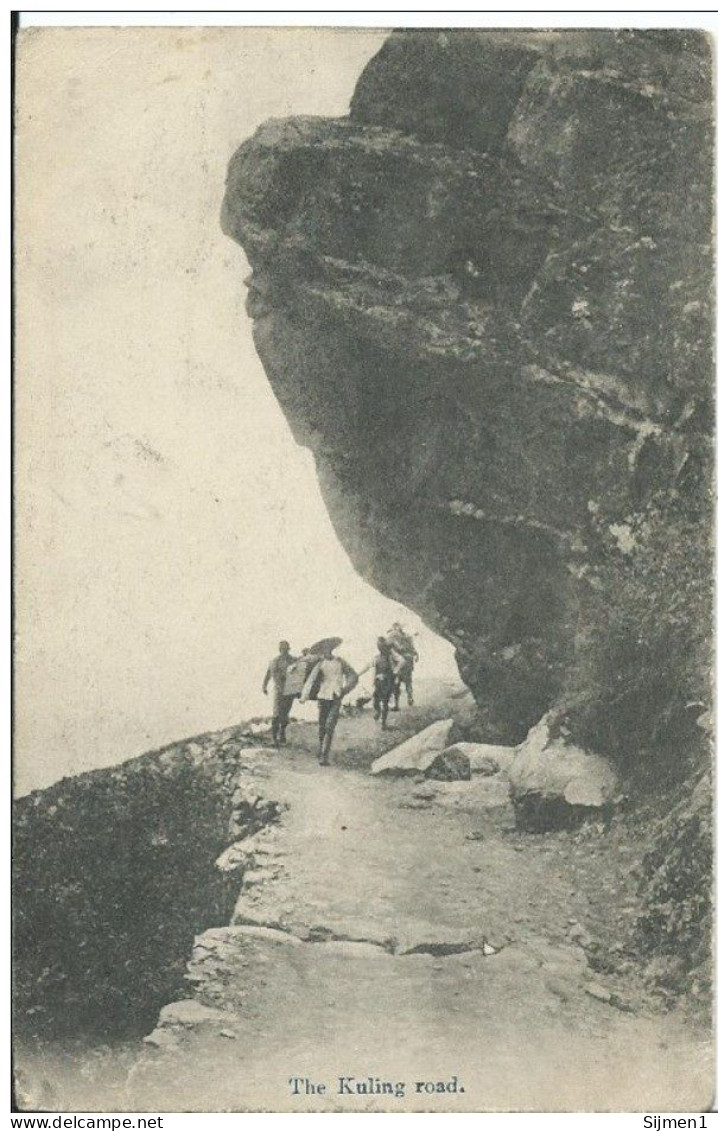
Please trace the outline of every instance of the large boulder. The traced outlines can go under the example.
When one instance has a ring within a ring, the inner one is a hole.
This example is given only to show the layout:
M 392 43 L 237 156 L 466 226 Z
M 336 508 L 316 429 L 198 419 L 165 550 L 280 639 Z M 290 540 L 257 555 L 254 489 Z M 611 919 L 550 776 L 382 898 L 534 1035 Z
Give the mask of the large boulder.
M 367 67 L 357 86 L 349 117 L 272 120 L 241 146 L 231 162 L 223 211 L 224 231 L 243 246 L 252 268 L 248 302 L 258 354 L 295 437 L 313 451 L 328 513 L 357 570 L 386 595 L 411 607 L 456 647 L 460 671 L 486 717 L 486 732 L 500 742 L 517 743 L 549 708 L 566 702 L 566 683 L 576 674 L 576 625 L 588 635 L 617 604 L 617 586 L 596 581 L 605 561 L 626 558 L 630 585 L 651 584 L 630 568 L 631 541 L 644 516 L 675 491 L 688 522 L 685 544 L 710 540 L 710 512 L 692 505 L 711 476 L 712 66 L 709 39 L 696 32 L 428 31 L 394 32 Z M 664 677 L 651 717 L 676 699 L 675 678 Z
M 377 775 L 385 774 L 398 776 L 424 773 L 432 764 L 447 746 L 449 734 L 453 725 L 453 720 L 447 719 L 437 721 L 374 761 L 371 767 L 371 773 Z
M 599 755 L 587 753 L 571 743 L 554 717 L 546 715 L 530 732 L 518 749 L 509 773 L 511 797 L 519 826 L 529 829 L 542 829 L 571 824 L 604 809 L 618 798 L 618 779 L 607 760 Z

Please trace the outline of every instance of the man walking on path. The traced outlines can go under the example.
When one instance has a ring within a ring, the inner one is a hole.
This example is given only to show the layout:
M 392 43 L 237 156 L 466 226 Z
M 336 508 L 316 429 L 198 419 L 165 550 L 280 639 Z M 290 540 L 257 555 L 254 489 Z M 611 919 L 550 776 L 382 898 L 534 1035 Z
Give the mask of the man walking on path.
M 402 683 L 406 685 L 408 704 L 412 707 L 414 703 L 413 690 L 413 675 L 414 667 L 419 658 L 412 636 L 405 632 L 399 622 L 395 622 L 387 635 L 387 640 L 394 649 L 401 654 L 404 660 L 404 664 L 396 676 L 394 684 L 394 710 L 399 710 L 399 701 Z
M 264 678 L 262 687 L 263 693 L 267 695 L 270 679 L 274 685 L 272 720 L 272 740 L 276 746 L 286 745 L 286 729 L 289 719 L 289 715 L 295 694 L 286 694 L 285 686 L 288 668 L 294 663 L 294 658 L 290 653 L 290 644 L 284 640 L 279 643 L 279 654 L 271 660 Z
M 395 680 L 399 677 L 404 665 L 404 660 L 401 655 L 385 637 L 379 637 L 377 641 L 378 651 L 373 662 L 359 673 L 359 678 L 372 667 L 374 672 L 373 704 L 374 708 L 374 717 L 377 721 L 381 719 L 382 729 L 387 729 L 387 720 L 391 696 L 395 685 Z
M 340 638 L 330 638 L 313 646 L 309 651 L 319 653 L 322 657 L 312 668 L 307 678 L 300 699 L 300 703 L 312 698 L 317 698 L 319 709 L 319 763 L 327 766 L 334 732 L 338 720 L 343 697 L 355 688 L 358 682 L 358 675 L 354 670 L 343 658 L 333 655 L 334 648 L 342 642 Z

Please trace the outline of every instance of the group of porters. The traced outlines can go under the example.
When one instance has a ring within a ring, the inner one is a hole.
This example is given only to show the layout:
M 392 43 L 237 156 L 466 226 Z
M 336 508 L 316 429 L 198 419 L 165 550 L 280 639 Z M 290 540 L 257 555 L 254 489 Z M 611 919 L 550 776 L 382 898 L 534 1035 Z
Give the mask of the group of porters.
M 326 638 L 303 650 L 299 657 L 292 656 L 288 641 L 280 641 L 278 654 L 269 664 L 263 682 L 264 694 L 273 683 L 272 739 L 277 746 L 286 744 L 286 730 L 294 701 L 317 700 L 319 712 L 319 763 L 328 765 L 334 731 L 339 717 L 342 700 L 356 687 L 362 675 L 373 669 L 373 694 L 374 716 L 385 730 L 391 699 L 398 711 L 402 685 L 406 688 L 409 706 L 413 705 L 413 671 L 418 658 L 412 637 L 407 634 L 399 623 L 395 623 L 387 634 L 378 638 L 376 655 L 372 661 L 358 673 L 334 650 L 343 642 L 337 637 Z

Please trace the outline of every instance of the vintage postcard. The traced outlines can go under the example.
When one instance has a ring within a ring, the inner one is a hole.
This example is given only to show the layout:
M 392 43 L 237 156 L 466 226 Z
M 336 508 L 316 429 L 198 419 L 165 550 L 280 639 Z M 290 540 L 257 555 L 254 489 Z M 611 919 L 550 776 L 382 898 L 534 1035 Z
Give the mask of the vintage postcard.
M 713 42 L 701 30 L 466 30 L 279 27 L 73 27 L 21 29 L 15 43 L 16 744 L 14 758 L 14 1044 L 16 1108 L 32 1112 L 702 1112 L 713 1102 L 712 907 Z

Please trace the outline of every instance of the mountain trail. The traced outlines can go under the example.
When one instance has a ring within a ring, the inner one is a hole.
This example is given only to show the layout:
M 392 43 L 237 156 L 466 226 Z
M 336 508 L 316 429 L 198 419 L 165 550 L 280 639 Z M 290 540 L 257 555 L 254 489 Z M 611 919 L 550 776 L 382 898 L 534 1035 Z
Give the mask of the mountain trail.
M 625 893 L 617 887 L 620 867 L 607 852 L 591 851 L 590 833 L 571 845 L 564 834 L 524 837 L 514 831 L 507 783 L 495 777 L 455 783 L 372 778 L 366 771 L 369 760 L 425 723 L 432 704 L 393 716 L 394 731 L 382 735 L 369 712 L 339 721 L 332 766 L 320 767 L 313 753 L 314 726 L 297 723 L 287 749 L 249 748 L 243 752 L 248 785 L 286 807 L 277 823 L 236 846 L 246 872 L 232 924 L 199 935 L 188 969 L 187 1000 L 167 1006 L 126 1086 L 131 1109 L 220 1110 L 695 1110 L 710 1102 L 710 1044 L 678 1013 L 667 1013 L 645 997 L 630 961 L 608 962 L 596 973 L 594 929 L 608 930 Z

